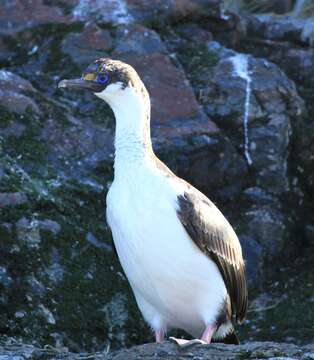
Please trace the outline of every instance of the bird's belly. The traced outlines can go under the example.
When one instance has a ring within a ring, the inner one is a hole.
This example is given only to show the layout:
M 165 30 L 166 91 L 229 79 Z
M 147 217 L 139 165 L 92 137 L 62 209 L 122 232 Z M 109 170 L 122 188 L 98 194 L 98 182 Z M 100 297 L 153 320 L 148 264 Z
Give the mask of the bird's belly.
M 146 320 L 152 322 L 148 317 L 161 316 L 168 327 L 177 327 L 182 328 L 192 333 L 203 326 L 205 322 L 212 322 L 217 314 L 218 310 L 226 296 L 226 288 L 216 265 L 205 255 L 200 251 L 186 233 L 175 212 L 156 212 L 143 211 L 143 213 L 130 215 L 127 220 L 117 214 L 109 213 L 111 227 L 115 244 L 121 264 L 136 296 L 138 304 Z M 145 308 L 145 304 L 149 304 L 149 311 Z

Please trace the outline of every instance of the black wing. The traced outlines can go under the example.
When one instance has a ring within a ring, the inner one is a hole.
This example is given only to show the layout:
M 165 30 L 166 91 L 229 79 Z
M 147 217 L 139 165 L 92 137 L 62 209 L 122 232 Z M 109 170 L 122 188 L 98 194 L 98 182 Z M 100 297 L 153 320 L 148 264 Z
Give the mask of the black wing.
M 231 226 L 222 214 L 212 202 L 201 193 L 195 189 L 188 189 L 192 191 L 185 192 L 183 196 L 178 196 L 178 202 L 179 206 L 178 213 L 181 222 L 189 235 L 198 247 L 216 263 L 224 280 L 232 305 L 232 313 L 236 315 L 236 320 L 241 323 L 244 319 L 247 311 L 248 301 L 248 297 L 245 273 L 245 267 L 242 255 L 241 247 L 237 237 Z

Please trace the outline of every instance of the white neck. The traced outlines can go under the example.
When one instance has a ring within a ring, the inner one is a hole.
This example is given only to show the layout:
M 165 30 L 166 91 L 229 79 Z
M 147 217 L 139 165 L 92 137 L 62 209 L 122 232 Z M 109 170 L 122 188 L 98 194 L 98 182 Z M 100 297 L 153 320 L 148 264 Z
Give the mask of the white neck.
M 140 93 L 133 88 L 128 87 L 114 95 L 106 98 L 106 102 L 110 105 L 114 113 L 116 121 L 115 140 L 115 161 L 114 165 L 115 171 L 115 179 L 121 175 L 125 174 L 126 169 L 133 166 L 137 166 L 148 158 L 153 153 L 150 134 L 150 103 L 149 96 L 146 90 Z

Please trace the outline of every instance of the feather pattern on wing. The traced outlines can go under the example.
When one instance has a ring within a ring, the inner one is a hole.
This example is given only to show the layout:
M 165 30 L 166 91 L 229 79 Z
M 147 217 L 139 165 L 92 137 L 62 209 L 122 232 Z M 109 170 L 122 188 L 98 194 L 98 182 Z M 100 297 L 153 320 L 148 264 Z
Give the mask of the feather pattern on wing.
M 247 311 L 248 301 L 248 297 L 245 273 L 245 265 L 243 260 L 241 247 L 238 239 L 234 231 L 231 226 L 222 214 L 212 202 L 201 193 L 195 189 L 193 189 L 189 186 L 186 192 L 178 197 L 179 208 L 177 212 L 180 220 L 190 237 L 200 249 L 216 263 L 224 280 L 232 305 L 232 313 L 236 316 L 236 320 L 241 323 L 244 319 Z

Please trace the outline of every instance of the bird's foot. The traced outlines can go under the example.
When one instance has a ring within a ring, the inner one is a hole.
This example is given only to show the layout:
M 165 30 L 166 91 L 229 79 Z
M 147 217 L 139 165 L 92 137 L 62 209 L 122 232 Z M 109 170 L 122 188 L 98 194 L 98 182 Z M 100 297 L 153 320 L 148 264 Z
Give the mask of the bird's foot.
M 204 345 L 208 344 L 206 341 L 199 339 L 185 340 L 187 339 L 181 339 L 173 337 L 169 337 L 169 340 L 175 343 L 181 348 L 187 348 L 198 344 L 200 345 Z
M 216 330 L 216 326 L 214 325 L 207 325 L 205 331 L 204 331 L 201 339 L 194 339 L 190 340 L 180 339 L 173 337 L 171 337 L 168 339 L 174 342 L 181 348 L 185 348 L 199 344 L 199 345 L 203 345 L 210 344 L 211 342 L 212 336 L 215 330 Z

